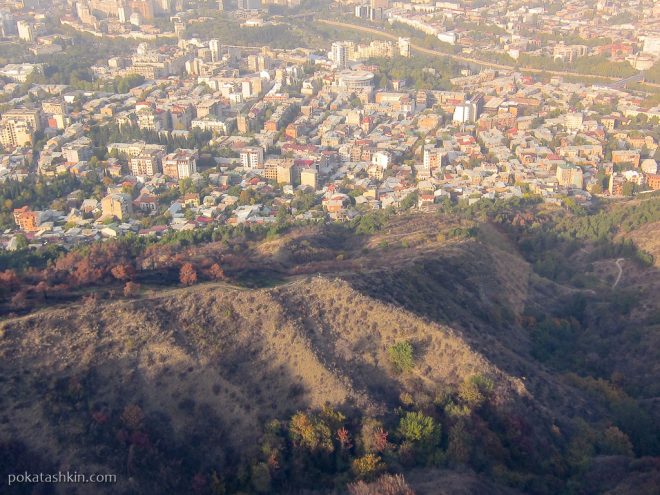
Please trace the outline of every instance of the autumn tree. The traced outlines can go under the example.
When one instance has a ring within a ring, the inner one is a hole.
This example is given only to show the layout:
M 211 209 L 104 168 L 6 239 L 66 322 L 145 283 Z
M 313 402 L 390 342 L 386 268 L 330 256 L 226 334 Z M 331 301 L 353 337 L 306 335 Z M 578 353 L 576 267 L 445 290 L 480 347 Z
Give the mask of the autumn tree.
M 223 269 L 222 268 L 218 263 L 214 263 L 210 268 L 209 270 L 209 274 L 212 279 L 217 280 L 222 280 L 225 278 L 225 274 Z
M 355 476 L 360 479 L 366 479 L 368 480 L 373 479 L 386 468 L 380 457 L 371 453 L 369 453 L 361 457 L 354 459 L 351 465 L 351 468 Z
M 609 426 L 597 440 L 597 447 L 600 453 L 604 455 L 617 455 L 632 456 L 634 455 L 633 446 L 628 436 L 617 427 L 615 426 Z
M 384 430 L 383 425 L 381 422 L 373 418 L 366 418 L 363 423 L 361 428 L 360 437 L 364 451 L 369 452 L 382 453 L 389 449 L 391 445 L 388 440 L 388 432 Z
M 336 436 L 342 450 L 349 450 L 352 446 L 352 442 L 350 434 L 345 427 L 341 427 L 337 432 Z
M 20 280 L 15 271 L 13 270 L 6 270 L 4 271 L 0 271 L 0 298 L 4 297 L 8 297 L 11 293 L 19 288 L 20 284 Z
M 189 286 L 194 285 L 197 281 L 197 271 L 191 263 L 187 262 L 181 266 L 179 274 L 179 279 L 182 284 Z
M 135 270 L 133 266 L 127 263 L 123 263 L 115 266 L 110 270 L 114 278 L 121 281 L 127 281 L 132 279 L 135 275 Z
M 134 297 L 139 294 L 140 288 L 140 284 L 129 281 L 125 284 L 123 291 L 124 296 L 129 297 Z
M 28 306 L 26 290 L 22 289 L 14 295 L 11 299 L 11 307 L 15 309 L 23 309 Z
M 319 418 L 302 412 L 298 412 L 291 418 L 289 426 L 289 433 L 294 444 L 299 447 L 315 452 L 319 451 L 332 452 L 334 448 L 332 441 L 332 434 L 328 425 Z

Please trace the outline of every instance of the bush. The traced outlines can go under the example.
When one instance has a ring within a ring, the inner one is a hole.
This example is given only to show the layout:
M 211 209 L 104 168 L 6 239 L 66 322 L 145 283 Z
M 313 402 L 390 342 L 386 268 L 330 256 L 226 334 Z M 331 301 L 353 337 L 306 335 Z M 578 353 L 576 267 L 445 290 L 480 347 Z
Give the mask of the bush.
M 353 473 L 360 479 L 372 479 L 385 468 L 380 457 L 374 454 L 369 453 L 361 457 L 354 459 L 351 465 Z
M 410 371 L 414 368 L 414 353 L 412 344 L 406 340 L 401 342 L 397 343 L 388 348 L 388 355 L 390 362 L 397 373 L 402 373 Z
M 124 296 L 127 297 L 133 297 L 137 295 L 139 293 L 140 289 L 140 284 L 129 281 L 125 285 L 123 291 Z
M 407 412 L 400 420 L 398 431 L 402 438 L 415 444 L 422 447 L 432 447 L 438 444 L 440 438 L 441 428 L 432 417 L 427 416 L 420 412 Z
M 383 475 L 376 481 L 372 483 L 366 483 L 362 481 L 349 485 L 348 490 L 349 495 L 414 495 L 413 491 L 408 485 L 402 475 Z

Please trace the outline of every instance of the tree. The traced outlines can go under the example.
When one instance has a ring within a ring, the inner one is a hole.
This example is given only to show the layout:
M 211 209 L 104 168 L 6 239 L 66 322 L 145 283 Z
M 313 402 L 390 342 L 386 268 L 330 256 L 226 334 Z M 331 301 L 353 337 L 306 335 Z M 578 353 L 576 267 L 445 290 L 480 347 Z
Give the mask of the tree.
M 291 418 L 289 426 L 289 433 L 294 444 L 299 447 L 315 452 L 321 451 L 332 452 L 334 448 L 332 441 L 332 436 L 330 428 L 320 419 L 302 412 L 298 412 Z
M 197 281 L 197 273 L 194 267 L 191 263 L 186 262 L 181 266 L 179 274 L 179 279 L 181 284 L 189 286 L 194 285 Z
M 414 368 L 414 351 L 411 343 L 407 341 L 404 341 L 397 343 L 388 348 L 388 357 L 392 366 L 397 373 L 402 373 L 410 371 Z
M 26 308 L 28 304 L 27 301 L 27 294 L 25 289 L 22 289 L 14 295 L 11 299 L 11 307 L 15 309 L 21 309 Z
M 405 210 L 408 210 L 417 205 L 418 198 L 418 194 L 416 191 L 408 194 L 401 202 L 401 208 Z
M 222 280 L 225 278 L 225 274 L 223 269 L 222 268 L 218 263 L 214 263 L 210 268 L 209 270 L 209 274 L 213 279 L 218 280 Z
M 463 421 L 461 419 L 449 429 L 447 453 L 448 459 L 457 463 L 467 463 L 470 457 L 472 448 L 472 438 Z
M 261 461 L 260 463 L 253 465 L 251 471 L 251 483 L 254 489 L 258 493 L 271 493 L 271 478 L 269 469 L 267 464 Z
M 372 418 L 366 418 L 363 423 L 360 434 L 363 449 L 367 452 L 384 452 L 392 447 L 388 439 L 388 432 L 384 430 L 383 425 L 380 421 Z
M 121 281 L 125 281 L 129 280 L 133 278 L 135 274 L 135 270 L 132 265 L 128 264 L 121 264 L 117 265 L 110 270 L 114 278 Z
M 433 447 L 437 445 L 440 439 L 441 428 L 432 417 L 427 416 L 420 412 L 407 412 L 401 419 L 399 424 L 398 433 L 406 440 L 423 447 Z
M 605 431 L 598 441 L 597 444 L 599 452 L 604 455 L 622 455 L 631 457 L 634 455 L 633 446 L 628 436 L 618 428 L 615 426 L 610 426 Z
M 125 297 L 133 297 L 137 295 L 139 293 L 140 289 L 140 284 L 129 281 L 125 284 L 123 291 Z
M 351 468 L 355 476 L 360 479 L 367 479 L 367 480 L 375 478 L 379 473 L 383 471 L 385 467 L 380 457 L 374 454 L 370 453 L 361 457 L 354 459 L 351 465 Z

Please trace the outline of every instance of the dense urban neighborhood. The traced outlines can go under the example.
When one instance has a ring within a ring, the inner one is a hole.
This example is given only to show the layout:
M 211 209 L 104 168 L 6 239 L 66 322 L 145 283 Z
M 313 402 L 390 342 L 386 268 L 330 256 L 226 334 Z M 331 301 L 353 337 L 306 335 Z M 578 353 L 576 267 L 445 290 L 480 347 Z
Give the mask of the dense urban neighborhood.
M 184 12 L 171 17 L 177 38 L 166 44 L 141 41 L 126 55 L 109 57 L 90 67 L 94 89 L 83 89 L 80 80 L 59 85 L 48 81 L 52 68 L 46 63 L 9 63 L 0 69 L 4 95 L 0 120 L 3 246 L 11 251 L 21 242 L 70 244 L 129 233 L 160 236 L 167 232 L 246 223 L 269 224 L 285 217 L 300 221 L 348 220 L 374 209 L 431 209 L 443 202 L 465 202 L 537 195 L 547 203 L 589 205 L 594 197 L 623 197 L 660 189 L 657 161 L 660 111 L 658 99 L 610 82 L 579 83 L 567 78 L 472 66 L 445 68 L 456 73 L 442 76 L 448 89 L 434 89 L 434 81 L 441 77 L 431 58 L 415 61 L 410 37 L 366 43 L 337 39 L 320 50 L 235 47 L 216 39 L 187 36 L 192 21 Z M 447 2 L 431 5 L 376 2 L 355 8 L 355 16 L 384 16 L 391 22 L 405 24 L 469 54 L 484 49 L 537 56 L 548 51 L 553 61 L 608 56 L 635 65 L 658 55 L 659 38 L 653 23 L 643 24 L 643 42 L 631 36 L 627 23 L 602 28 L 582 24 L 578 1 L 557 12 L 522 6 L 498 18 L 490 41 L 472 39 L 467 28 L 441 33 L 443 22 L 463 25 L 502 11 L 499 7 L 467 8 Z M 61 24 L 113 33 L 149 34 L 145 25 L 163 4 L 80 1 Z M 3 14 L 3 31 L 11 40 L 12 32 L 36 54 L 50 46 L 52 54 L 86 38 L 50 34 L 43 14 L 36 7 L 21 15 Z M 588 45 L 537 45 L 543 33 L 555 29 L 576 30 Z M 232 12 L 246 16 L 241 29 L 257 29 L 248 21 L 265 17 L 258 5 Z M 612 15 L 615 9 L 603 1 L 596 10 L 598 15 Z M 37 187 L 46 192 L 35 197 L 24 192 Z M 587 46 L 605 37 L 611 44 Z M 645 5 L 651 15 L 659 8 Z M 412 70 L 401 71 L 412 60 Z

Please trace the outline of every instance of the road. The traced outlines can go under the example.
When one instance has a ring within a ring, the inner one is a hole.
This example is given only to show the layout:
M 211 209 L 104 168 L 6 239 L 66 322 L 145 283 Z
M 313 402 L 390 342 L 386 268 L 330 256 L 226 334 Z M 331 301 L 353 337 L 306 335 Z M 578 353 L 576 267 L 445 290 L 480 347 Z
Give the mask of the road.
M 426 54 L 432 56 L 449 58 L 461 62 L 502 70 L 514 70 L 522 72 L 538 74 L 544 73 L 555 76 L 586 77 L 608 80 L 617 83 L 621 81 L 621 77 L 603 76 L 565 71 L 548 70 L 544 69 L 516 67 L 454 54 L 450 54 L 422 47 L 418 45 L 411 43 L 411 49 L 417 52 Z M 394 41 L 398 41 L 398 36 L 373 28 L 323 19 L 317 19 L 317 21 L 326 24 L 341 28 L 351 29 L 383 37 Z M 660 88 L 660 84 L 651 83 L 645 82 L 646 85 Z
M 615 281 L 612 286 L 612 289 L 616 288 L 622 276 L 623 272 L 622 265 L 621 267 L 621 262 L 624 261 L 624 258 L 620 258 L 615 261 L 615 263 L 618 269 L 618 275 Z

